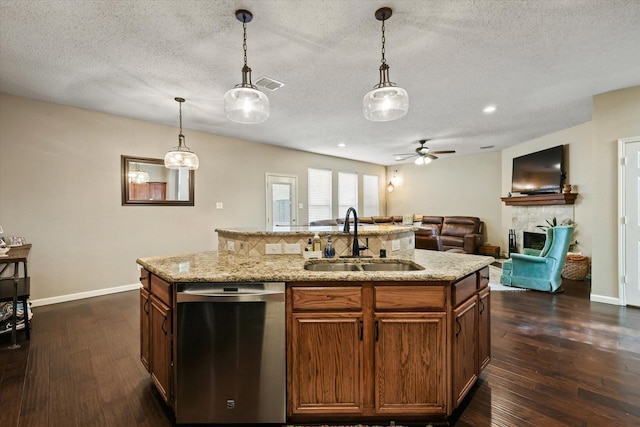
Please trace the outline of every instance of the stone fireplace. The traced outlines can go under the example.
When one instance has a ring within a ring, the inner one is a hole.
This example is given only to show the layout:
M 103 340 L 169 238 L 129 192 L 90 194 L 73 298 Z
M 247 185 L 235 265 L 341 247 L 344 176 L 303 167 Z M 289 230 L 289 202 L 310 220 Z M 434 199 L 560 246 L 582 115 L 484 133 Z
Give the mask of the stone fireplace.
M 535 227 L 539 225 L 546 226 L 550 225 L 546 221 L 552 221 L 555 216 L 558 224 L 560 224 L 565 220 L 569 219 L 575 221 L 574 205 L 538 205 L 536 206 L 512 206 L 512 218 L 511 229 L 515 230 L 517 252 L 522 253 L 523 250 L 524 238 L 523 232 L 540 233 L 544 233 L 545 230 Z

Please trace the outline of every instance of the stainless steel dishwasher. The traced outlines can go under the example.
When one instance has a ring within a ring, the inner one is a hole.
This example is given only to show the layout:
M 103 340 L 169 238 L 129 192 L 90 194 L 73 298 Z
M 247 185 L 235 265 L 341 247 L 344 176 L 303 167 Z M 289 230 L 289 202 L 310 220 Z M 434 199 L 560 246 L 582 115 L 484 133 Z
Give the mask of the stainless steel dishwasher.
M 177 286 L 177 310 L 176 401 L 175 414 L 177 423 L 285 423 L 286 366 L 285 333 L 285 283 L 182 283 Z

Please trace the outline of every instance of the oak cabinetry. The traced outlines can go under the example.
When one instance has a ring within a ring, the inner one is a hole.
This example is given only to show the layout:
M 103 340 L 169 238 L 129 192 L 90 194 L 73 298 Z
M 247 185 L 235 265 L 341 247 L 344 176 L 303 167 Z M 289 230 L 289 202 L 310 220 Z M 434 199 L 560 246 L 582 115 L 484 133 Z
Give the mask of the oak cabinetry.
M 311 286 L 307 283 L 291 284 L 288 288 L 290 314 L 288 324 L 288 375 L 288 414 L 296 419 L 312 419 L 303 416 L 355 416 L 378 417 L 390 415 L 400 415 L 447 414 L 446 371 L 446 334 L 445 287 L 360 282 L 356 285 Z
M 363 359 L 364 355 L 363 340 L 363 323 L 362 290 L 361 286 L 346 286 L 316 287 L 296 286 L 288 289 L 293 313 L 290 317 L 288 380 L 289 386 L 289 398 L 288 411 L 292 414 L 344 414 L 357 415 L 363 413 Z
M 140 291 L 140 346 L 141 344 L 140 353 L 140 358 L 147 371 L 150 371 L 150 295 L 148 290 L 142 288 Z
M 172 346 L 173 341 L 172 324 L 172 285 L 156 276 L 151 274 L 146 270 L 142 268 L 140 280 L 142 285 L 140 292 L 140 324 L 141 342 L 140 357 L 143 364 L 150 373 L 153 381 L 164 400 L 171 405 L 172 386 L 172 369 L 173 365 Z
M 478 322 L 478 349 L 479 371 L 482 371 L 490 361 L 491 355 L 490 324 L 490 292 L 488 287 L 486 287 L 479 292 L 479 304 L 478 311 L 479 309 Z
M 478 356 L 477 339 L 478 335 L 477 320 L 477 296 L 473 296 L 459 306 L 454 311 L 454 319 L 453 360 L 453 394 L 455 406 L 458 406 L 476 380 L 478 371 Z

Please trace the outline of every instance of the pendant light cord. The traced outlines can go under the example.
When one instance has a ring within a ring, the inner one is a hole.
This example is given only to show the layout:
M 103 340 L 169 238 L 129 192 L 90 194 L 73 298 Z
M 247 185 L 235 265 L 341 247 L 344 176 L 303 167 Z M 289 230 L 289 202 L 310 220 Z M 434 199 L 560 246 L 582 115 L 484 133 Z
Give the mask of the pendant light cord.
M 381 39 L 382 43 L 382 61 L 381 59 L 382 64 L 386 64 L 385 53 L 385 19 L 383 19 L 382 22 L 382 35 Z

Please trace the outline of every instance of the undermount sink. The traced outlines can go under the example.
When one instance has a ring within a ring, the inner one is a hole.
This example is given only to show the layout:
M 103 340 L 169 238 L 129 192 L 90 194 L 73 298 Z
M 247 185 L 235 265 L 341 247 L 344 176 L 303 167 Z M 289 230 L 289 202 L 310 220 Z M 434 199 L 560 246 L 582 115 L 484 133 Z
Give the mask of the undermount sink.
M 414 264 L 404 263 L 397 263 L 363 263 L 361 268 L 365 271 L 413 271 L 422 270 L 423 268 L 419 266 Z
M 326 263 L 320 263 L 315 263 L 307 264 L 303 267 L 307 270 L 312 271 L 363 271 L 358 264 L 342 262 Z
M 320 261 L 305 264 L 304 269 L 311 271 L 370 271 L 389 272 L 412 271 L 423 270 L 424 268 L 412 262 L 396 262 L 392 261 L 388 262 L 361 262 L 361 263 L 334 261 Z

